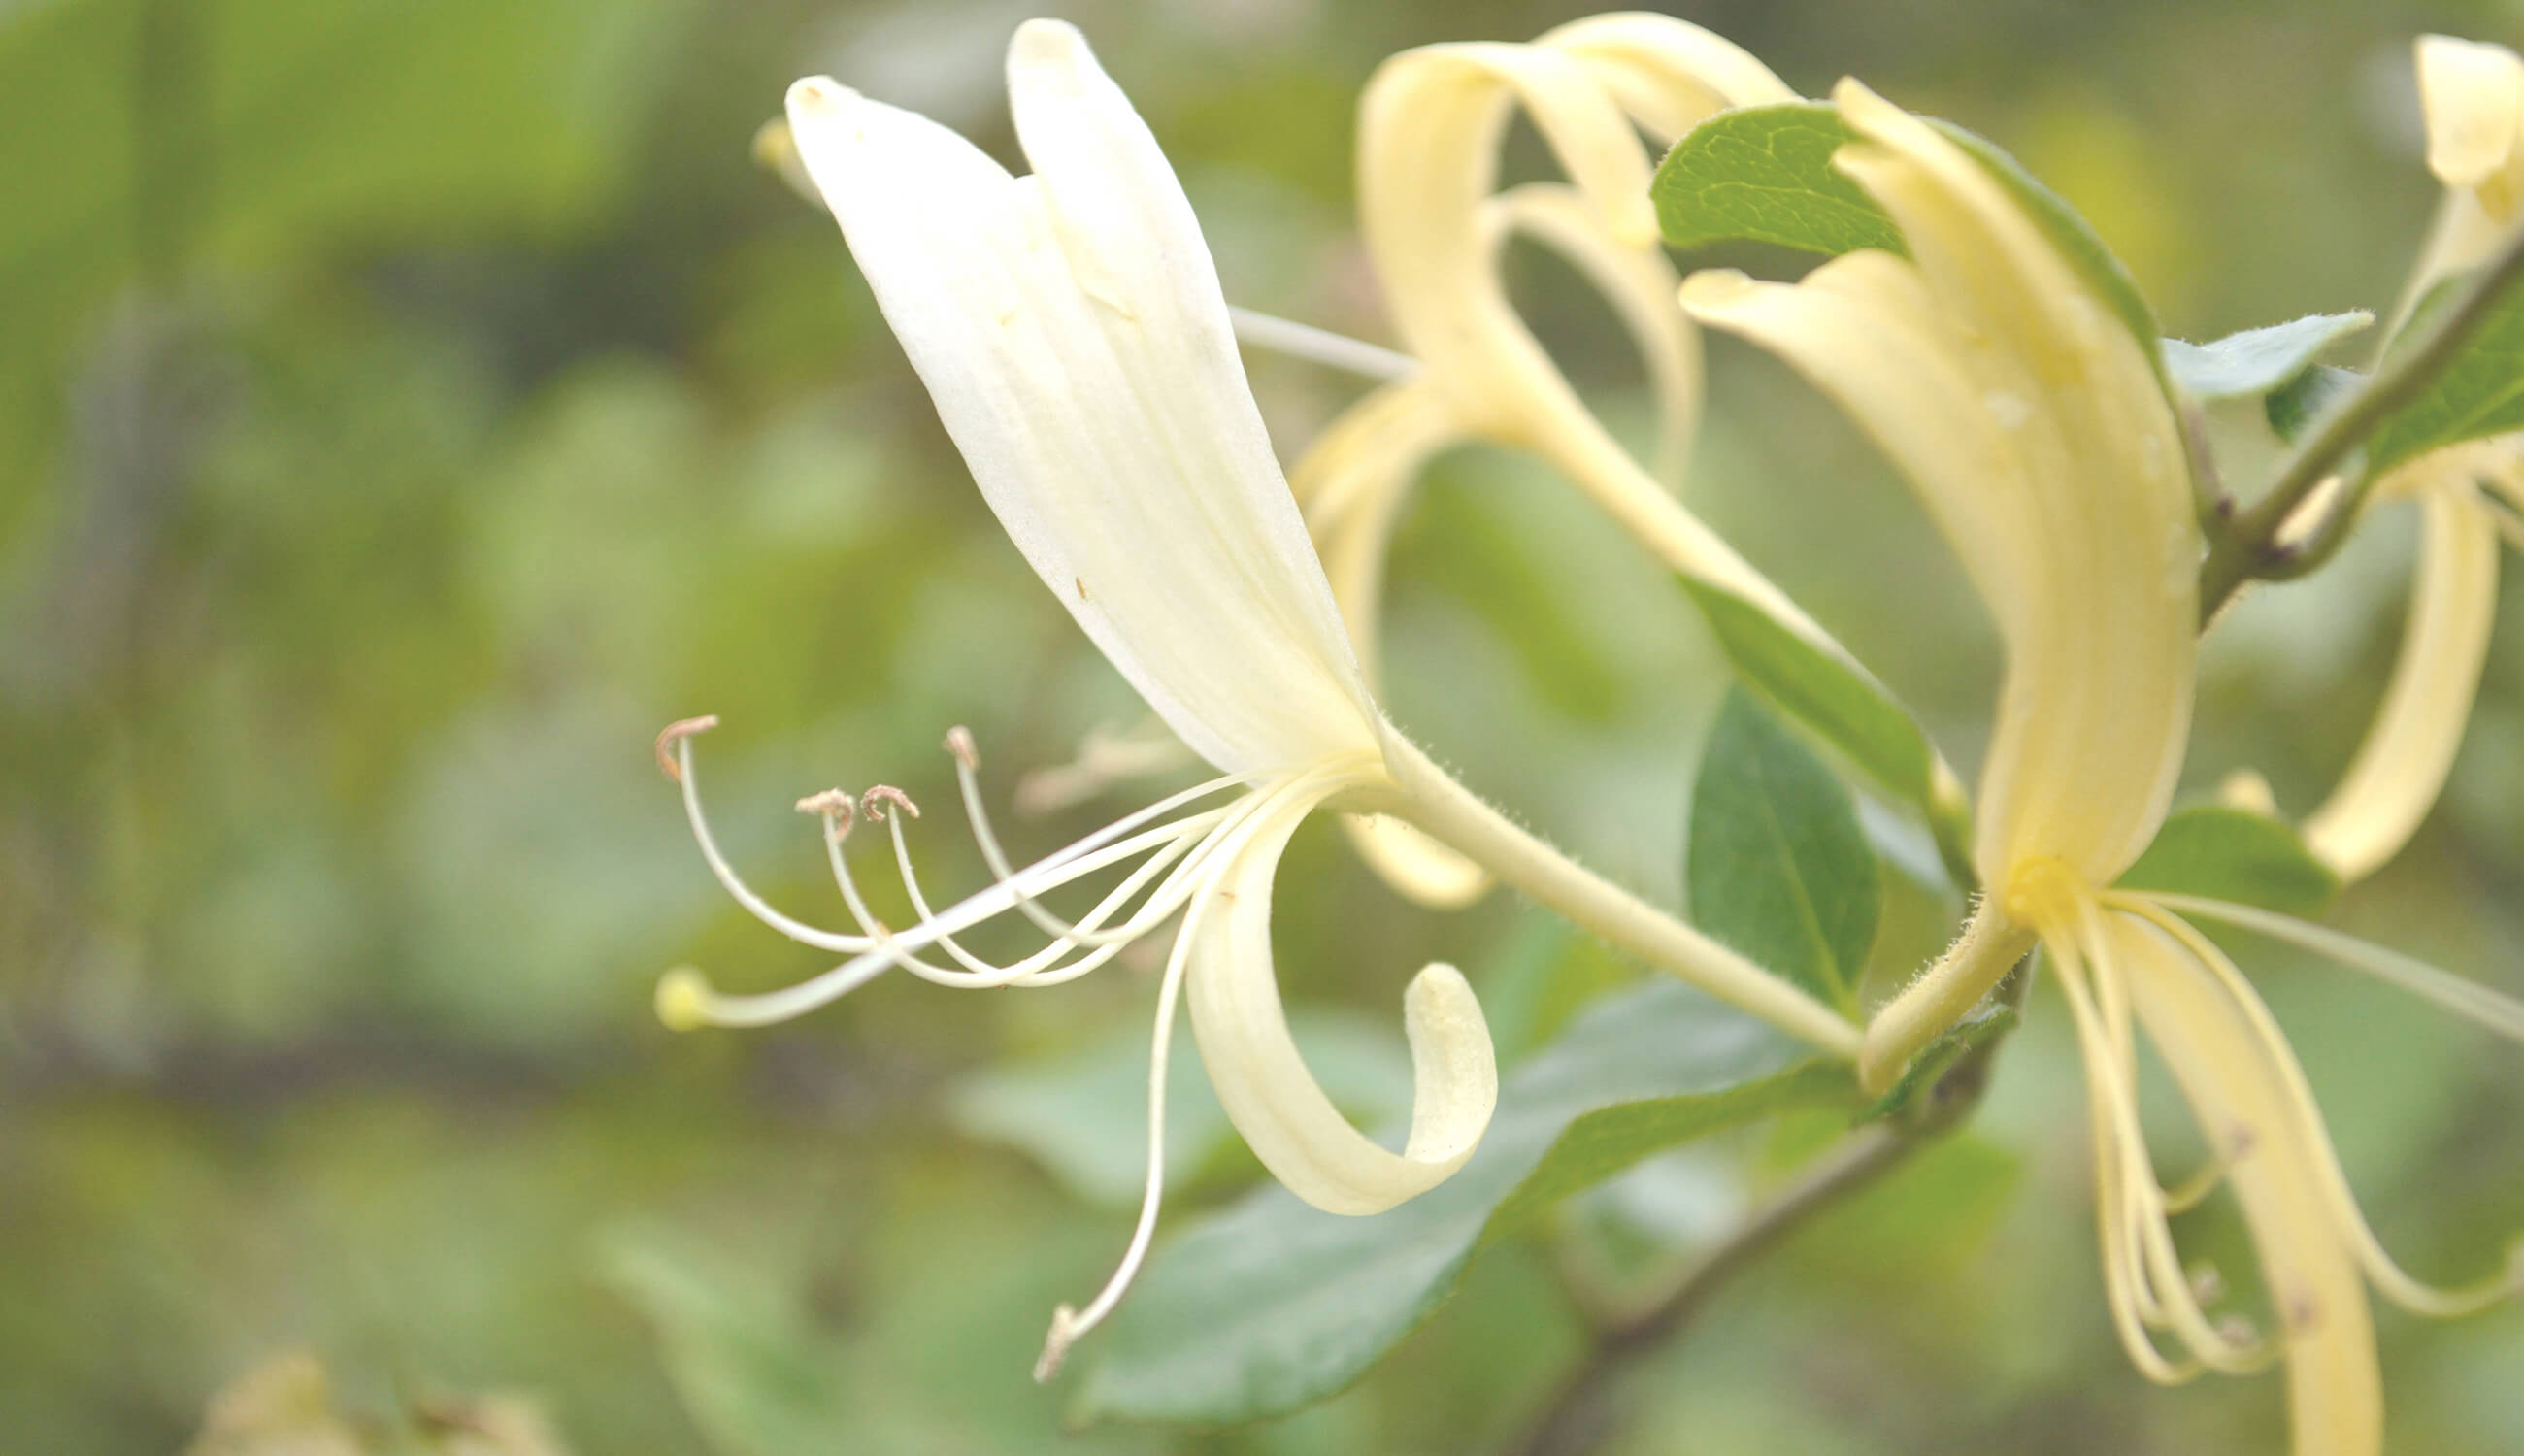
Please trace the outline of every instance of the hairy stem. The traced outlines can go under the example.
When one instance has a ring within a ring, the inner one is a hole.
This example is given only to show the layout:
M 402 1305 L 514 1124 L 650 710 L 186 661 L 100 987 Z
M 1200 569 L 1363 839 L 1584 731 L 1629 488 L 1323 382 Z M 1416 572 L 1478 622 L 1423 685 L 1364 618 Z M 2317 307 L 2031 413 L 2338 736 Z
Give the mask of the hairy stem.
M 1587 870 L 1519 826 L 1461 785 L 1397 735 L 1389 735 L 1385 759 L 1402 791 L 1390 804 L 1361 805 L 1398 814 L 1537 901 L 1622 949 L 1836 1056 L 1854 1059 L 1861 1045 L 1861 1030 L 1818 999 L 1685 923 Z

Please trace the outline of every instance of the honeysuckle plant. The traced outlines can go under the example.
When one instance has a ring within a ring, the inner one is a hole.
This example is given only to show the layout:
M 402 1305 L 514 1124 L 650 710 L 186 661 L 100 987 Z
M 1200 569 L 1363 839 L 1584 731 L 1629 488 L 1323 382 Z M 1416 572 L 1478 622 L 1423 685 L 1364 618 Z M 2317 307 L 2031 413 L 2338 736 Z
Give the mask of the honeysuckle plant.
M 1084 1309 L 1057 1311 L 1042 1370 L 1113 1309 L 1147 1251 L 1162 1198 L 1165 1064 L 1180 995 L 1219 1101 L 1266 1169 L 1308 1203 L 1335 1214 L 1374 1214 L 1439 1183 L 1471 1156 L 1493 1110 L 1497 1075 L 1479 1004 L 1460 973 L 1440 963 L 1419 973 L 1404 1000 L 1419 1089 L 1410 1138 L 1397 1153 L 1354 1131 L 1307 1070 L 1287 1028 L 1274 978 L 1269 928 L 1273 878 L 1289 836 L 1319 806 L 1391 814 L 1614 942 L 1835 1055 L 1855 1053 L 1858 1028 L 1796 987 L 1563 857 L 1462 788 L 1393 727 L 1372 699 L 1246 383 L 1223 297 L 1195 218 L 1153 137 L 1070 25 L 1032 21 L 1008 50 L 1009 104 L 1032 173 L 1014 177 L 953 131 L 818 77 L 789 93 L 788 133 L 988 502 L 1035 569 L 1115 668 L 1219 777 L 1162 800 L 1027 867 L 1011 866 L 984 809 L 971 735 L 947 736 L 975 837 L 997 881 L 972 898 L 933 907 L 914 871 L 902 822 L 918 810 L 896 789 L 809 796 L 853 931 L 820 930 L 775 909 L 747 887 L 716 848 L 701 806 L 691 741 L 711 719 L 673 724 L 658 745 L 711 869 L 745 908 L 790 938 L 848 958 L 824 976 L 767 995 L 727 995 L 685 969 L 660 982 L 658 1013 L 675 1027 L 765 1025 L 819 1007 L 894 966 L 949 987 L 1041 987 L 1076 979 L 1181 916 L 1158 991 L 1150 1078 L 1148 1175 L 1141 1218 L 1120 1269 Z M 859 821 L 884 823 L 917 923 L 882 925 L 852 877 L 845 841 Z M 1022 914 L 1048 938 L 1042 950 L 1007 963 L 983 960 L 957 940 L 978 923 Z M 1084 876 L 1127 864 L 1130 873 L 1074 922 L 1044 908 L 1041 898 Z
M 946 740 L 989 887 L 942 904 L 919 882 L 899 789 L 809 795 L 849 929 L 821 929 L 772 906 L 728 864 L 703 813 L 689 719 L 658 741 L 708 867 L 751 915 L 841 961 L 790 989 L 737 996 L 681 968 L 658 985 L 657 1011 L 674 1027 L 765 1025 L 815 1009 L 896 968 L 950 988 L 1041 988 L 1069 982 L 1172 930 L 1157 981 L 1141 1214 L 1118 1269 L 1085 1306 L 1057 1310 L 1039 1377 L 1146 1281 L 1086 1384 L 1085 1411 L 1210 1422 L 1275 1415 L 1340 1388 L 1440 1302 L 1481 1246 L 1653 1151 L 1790 1106 L 1837 1107 L 1854 1131 L 1670 1296 L 1683 1310 L 1749 1251 L 1965 1120 L 2029 985 L 2056 982 L 2081 1048 L 2106 1305 L 2135 1367 L 2158 1382 L 2284 1366 L 2300 1456 L 2378 1452 L 2384 1402 L 2369 1291 L 2424 1315 L 2461 1315 L 2515 1293 L 2516 1267 L 2445 1289 L 2404 1274 L 2370 1231 L 2293 1048 L 2252 983 L 2200 923 L 2244 927 L 2368 973 L 2519 1042 L 2524 1005 L 2492 989 L 2304 919 L 2400 848 L 2441 790 L 2479 678 L 2524 413 L 2506 361 L 2524 336 L 2524 64 L 2503 50 L 2430 37 L 2419 47 L 2432 167 L 2449 188 L 2444 214 L 2371 377 L 2317 362 L 2369 315 L 2317 315 L 2200 346 L 2162 341 L 2145 297 L 2076 214 L 1990 143 L 1846 82 L 1808 102 L 1741 50 L 1682 21 L 1627 14 L 1574 23 L 1529 43 L 1424 46 L 1382 67 L 1360 105 L 1361 229 L 1403 349 L 1398 353 L 1229 309 L 1194 216 L 1154 138 L 1071 26 L 1031 21 L 1009 47 L 1009 106 L 1031 173 L 1015 176 L 949 130 L 820 77 L 798 82 L 763 156 L 827 206 L 986 500 L 1046 586 L 1209 778 L 1023 866 L 1001 847 L 969 732 Z M 1531 452 L 1675 570 L 1742 681 L 1710 736 L 1691 813 L 1686 919 L 1577 866 L 1452 779 L 1378 704 L 1378 604 L 1393 521 L 1429 459 L 1467 440 Z M 1836 639 L 1688 512 L 1673 491 L 1699 411 L 1704 326 L 1775 352 L 1843 409 L 1908 478 L 2001 634 L 2005 661 L 1974 791 Z M 1417 1092 L 1408 1127 L 1380 1141 L 1355 1130 L 1306 1067 L 1280 1002 L 1270 934 L 1273 881 L 1289 836 L 1318 809 L 1350 815 L 1364 857 L 1412 899 L 1460 906 L 1497 878 L 1625 953 L 1691 985 L 1625 996 L 1502 1080 L 1479 999 L 1460 972 L 1432 963 L 1404 994 Z M 2201 634 L 2240 591 L 2316 569 L 2373 503 L 2409 499 L 2427 522 L 2410 628 L 2385 708 L 2340 791 L 2299 830 L 2266 810 L 2174 806 L 2194 721 Z M 1645 362 L 1662 433 L 1642 464 L 1590 413 L 1507 297 L 1500 250 L 1519 235 L 1559 251 L 1612 302 Z M 1227 1117 L 1280 1186 L 1160 1249 L 1166 1070 L 1180 1001 Z M 1844 777 L 1916 814 L 1966 905 L 1945 952 L 1870 980 L 1879 849 Z M 1382 377 L 1282 474 L 1237 355 L 1238 338 Z M 2209 404 L 2254 398 L 2296 444 L 2258 495 L 2228 496 L 2199 427 Z M 2176 1215 L 2221 1194 L 2241 1212 L 2265 1302 L 2250 1310 L 2176 1239 Z M 2198 1174 L 2166 1182 L 2141 1125 L 2142 1043 L 2170 1076 L 2208 1152 Z M 1676 268 L 1665 250 L 1738 240 L 1824 255 L 1795 282 Z M 1107 741 L 1041 792 L 1069 801 L 1169 759 L 1161 740 Z M 852 833 L 881 825 L 912 921 L 885 925 L 852 871 Z M 1499 187 L 1502 131 L 1521 110 L 1570 180 Z M 1011 961 L 974 953 L 970 931 L 1016 918 L 1044 943 Z M 1637 1342 L 1614 1328 L 1592 1359 Z
M 2001 629 L 2007 665 L 1979 786 L 1978 867 L 1986 891 L 1947 953 L 1873 1015 L 1861 1079 L 1883 1088 L 2038 946 L 2071 1011 L 2085 1062 L 2105 1284 L 2115 1328 L 2137 1368 L 2160 1383 L 2286 1364 L 2298 1452 L 2369 1453 L 2381 1450 L 2383 1404 L 2366 1286 L 2422 1314 L 2462 1314 L 2508 1296 L 2515 1275 L 2502 1270 L 2470 1289 L 2439 1290 L 2409 1278 L 2382 1250 L 2359 1212 L 2295 1055 L 2250 982 L 2185 916 L 2235 921 L 2414 985 L 2497 1031 L 2524 1041 L 2524 1005 L 2276 913 L 2200 897 L 2117 885 L 2163 827 L 2191 729 L 2202 540 L 2183 431 L 2149 337 L 2134 332 L 1992 169 L 1944 132 L 1849 81 L 1833 97 L 1854 141 L 1831 159 L 1897 223 L 1909 257 L 1863 249 L 1828 262 L 1795 285 L 1699 273 L 1683 289 L 1694 317 L 1774 350 L 1844 407 L 1911 479 Z M 2171 1216 L 2222 1186 L 2234 1191 L 2272 1307 L 2263 1321 L 2222 1312 L 2174 1238 Z M 2187 1098 L 2210 1157 L 2198 1176 L 2164 1187 L 2142 1134 L 2136 1082 L 2142 1033 Z

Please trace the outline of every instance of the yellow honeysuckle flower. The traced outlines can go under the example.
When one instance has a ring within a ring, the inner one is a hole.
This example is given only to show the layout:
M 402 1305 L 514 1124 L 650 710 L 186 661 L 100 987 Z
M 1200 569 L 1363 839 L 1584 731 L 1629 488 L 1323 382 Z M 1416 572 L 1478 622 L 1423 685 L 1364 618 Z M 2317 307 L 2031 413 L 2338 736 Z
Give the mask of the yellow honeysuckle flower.
M 2399 656 L 2375 718 L 2341 782 L 2303 824 L 2306 844 L 2345 880 L 2362 879 L 2404 846 L 2445 789 L 2484 668 L 2496 607 L 2500 530 L 2524 550 L 2524 437 L 2511 435 L 2456 444 L 2401 464 L 2374 484 L 2375 502 L 2413 502 L 2422 513 L 2421 541 Z M 2437 282 L 2485 264 L 2524 229 L 2524 60 L 2506 48 L 2430 34 L 2415 44 L 2430 169 L 2447 189 L 2432 235 L 2404 294 L 2403 316 Z
M 1168 727 L 1220 773 L 1022 869 L 1011 867 L 983 809 L 971 735 L 947 735 L 976 840 L 997 883 L 960 902 L 933 908 L 914 874 L 903 822 L 918 812 L 898 790 L 815 794 L 798 806 L 820 817 L 833 877 L 856 929 L 829 932 L 782 914 L 745 885 L 719 851 L 702 812 L 690 740 L 714 719 L 673 724 L 658 743 L 709 867 L 746 910 L 788 937 L 846 958 L 829 973 L 766 995 L 724 995 L 687 969 L 660 982 L 657 1010 L 670 1025 L 762 1025 L 814 1009 L 898 965 L 939 985 L 1038 988 L 1077 979 L 1182 915 L 1160 984 L 1152 1050 L 1148 1186 L 1122 1267 L 1085 1310 L 1057 1312 L 1041 1371 L 1113 1308 L 1146 1253 L 1162 1195 L 1162 1089 L 1178 995 L 1186 999 L 1204 1064 L 1230 1119 L 1272 1174 L 1309 1203 L 1335 1213 L 1371 1214 L 1434 1186 L 1471 1156 L 1494 1106 L 1497 1076 L 1478 1001 L 1452 967 L 1427 967 L 1404 996 L 1419 1086 L 1408 1145 L 1392 1153 L 1352 1129 L 1306 1069 L 1281 1010 L 1269 935 L 1270 891 L 1285 845 L 1310 811 L 1328 805 L 1394 815 L 1636 954 L 1841 1056 L 1855 1054 L 1859 1030 L 1802 992 L 1560 856 L 1456 784 L 1394 729 L 1374 701 L 1247 385 L 1217 278 L 1195 218 L 1153 136 L 1070 25 L 1039 20 L 1017 29 L 1006 65 L 1015 129 L 1034 173 L 1015 177 L 952 131 L 817 76 L 791 87 L 787 131 L 989 504 L 1046 585 Z M 876 920 L 849 866 L 845 839 L 858 821 L 884 822 L 917 923 L 893 930 Z M 1011 912 L 1031 920 L 1049 944 L 1008 964 L 975 956 L 956 938 Z M 1073 923 L 1040 898 L 1085 875 L 1129 864 L 1124 880 Z
M 1615 14 L 1575 21 L 1525 44 L 1439 44 L 1403 52 L 1383 65 L 1362 97 L 1358 153 L 1364 239 L 1415 368 L 1361 401 L 1313 445 L 1290 473 L 1371 684 L 1376 683 L 1383 558 L 1404 500 L 1431 458 L 1475 440 L 1532 451 L 1564 471 L 1670 559 L 1810 628 L 1800 612 L 1676 503 L 1670 492 L 1689 452 L 1702 388 L 1699 339 L 1674 301 L 1677 276 L 1663 252 L 1646 189 L 1653 167 L 1639 128 L 1666 144 L 1726 107 L 1792 100 L 1795 94 L 1748 53 L 1700 27 L 1664 15 Z M 1660 418 L 1656 468 L 1641 467 L 1603 428 L 1521 319 L 1500 270 L 1505 245 L 1521 235 L 1553 250 L 1590 280 L 1614 307 L 1644 360 Z M 1470 903 L 1487 888 L 1487 875 L 1466 858 L 1390 819 L 1353 818 L 1346 823 L 1361 855 L 1410 898 L 1440 908 Z M 1497 151 L 1508 121 L 1521 103 L 1574 181 L 1497 187 Z
M 2432 1315 L 2476 1309 L 2512 1291 L 2512 1272 L 2466 1290 L 2439 1291 L 2409 1279 L 2383 1253 L 2359 1213 L 2295 1056 L 2249 982 L 2183 915 L 2239 922 L 2372 972 L 2522 1040 L 2524 1007 L 2468 982 L 2286 917 L 2196 898 L 2111 888 L 2162 824 L 2190 728 L 2200 543 L 2177 422 L 2145 350 L 1988 168 L 1930 125 L 1846 80 L 1833 97 L 1858 141 L 1834 160 L 1897 220 L 1913 258 L 1862 251 L 1823 265 L 1795 286 L 1702 273 L 1684 286 L 1693 315 L 1772 349 L 1843 405 L 1916 486 L 1999 624 L 2008 654 L 1995 729 L 1982 776 L 1977 866 L 1989 890 L 1952 948 L 1870 1023 L 1861 1076 L 1880 1087 L 2037 945 L 2063 988 L 2085 1059 L 2106 1290 L 2116 1328 L 2137 1367 L 2163 1383 L 2285 1362 L 2299 1456 L 2369 1456 L 2380 1448 L 2383 1400 L 2365 1286 Z M 2235 1192 L 2270 1295 L 2274 1329 L 2212 1311 L 2218 1299 L 2178 1253 L 2169 1216 L 2222 1186 Z M 2135 1083 L 2141 1031 L 2161 1056 L 2213 1152 L 2205 1174 L 2170 1190 L 2160 1184 L 2142 1136 Z

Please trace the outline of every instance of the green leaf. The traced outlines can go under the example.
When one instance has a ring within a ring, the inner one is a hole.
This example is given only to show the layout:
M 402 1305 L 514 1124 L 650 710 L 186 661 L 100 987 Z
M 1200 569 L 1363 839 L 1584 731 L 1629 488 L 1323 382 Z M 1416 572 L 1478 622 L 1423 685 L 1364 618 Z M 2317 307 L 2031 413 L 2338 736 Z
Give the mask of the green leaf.
M 1693 921 L 1749 958 L 1856 1017 L 1858 985 L 1874 935 L 1879 904 L 1876 862 L 1848 790 L 1821 760 L 1740 688 L 1725 701 L 1704 754 L 1692 800 L 1687 850 L 1687 901 Z
M 1831 104 L 1802 102 L 1721 112 L 1680 139 L 1661 164 L 1650 189 L 1667 242 L 1684 250 L 1722 241 L 1750 240 L 1831 256 L 1869 247 L 1907 256 L 1907 247 L 1889 216 L 1852 180 L 1829 165 L 1834 151 L 1854 138 Z
M 2455 356 L 2415 399 L 2381 422 L 2365 443 L 2368 472 L 2375 475 L 2421 454 L 2460 442 L 2524 429 L 2524 287 L 2509 286 L 2490 307 Z M 2425 303 L 2397 339 L 2396 346 L 2425 336 L 2429 310 Z
M 2363 386 L 2366 377 L 2355 370 L 2317 364 L 2304 370 L 2282 386 L 2265 397 L 2263 413 L 2274 432 L 2283 440 L 2292 443 L 2299 439 L 2313 423 L 2346 397 Z
M 1679 140 L 1661 165 L 1651 188 L 1666 240 L 1681 249 L 1738 240 L 1768 243 L 1831 256 L 1869 247 L 1907 255 L 1897 224 L 1875 201 L 1829 164 L 1839 146 L 1856 139 L 1828 103 L 1808 102 L 1721 112 Z M 1988 170 L 2136 337 L 2161 377 L 2163 367 L 2156 319 L 2133 276 L 2078 213 L 1996 144 L 1951 122 L 1928 119 L 1941 131 Z
M 2316 357 L 2340 338 L 2371 326 L 2374 315 L 2363 311 L 2334 315 L 2311 315 L 2279 324 L 2242 331 L 2204 345 L 2168 338 L 2162 341 L 2165 365 L 2173 380 L 2195 399 L 2206 401 L 2268 394 L 2306 373 Z
M 2201 804 L 2175 812 L 2165 821 L 2155 841 L 2117 882 L 2119 888 L 2187 894 L 2302 916 L 2319 912 L 2340 890 L 2338 878 L 2308 851 L 2294 828 L 2267 816 L 2221 804 Z
M 1754 604 L 1722 589 L 1686 577 L 1679 580 L 1703 613 L 1740 680 L 1774 708 L 1811 729 L 1898 799 L 1929 805 L 1937 777 L 1934 754 L 1925 734 L 1884 689 L 1855 667 L 1802 638 Z
M 1446 1183 L 1385 1214 L 1363 1219 L 1325 1214 L 1271 1186 L 1189 1229 L 1152 1260 L 1112 1326 L 1097 1336 L 1072 1409 L 1079 1416 L 1214 1423 L 1273 1418 L 1328 1396 L 1351 1383 L 1447 1298 L 1482 1244 L 1514 1231 L 1559 1200 L 1668 1147 L 1792 1106 L 1846 1103 L 1851 1088 L 1845 1065 L 1813 1059 L 1781 1035 L 1692 991 L 1663 982 L 1598 1004 L 1504 1082 L 1496 1115 L 1477 1154 Z

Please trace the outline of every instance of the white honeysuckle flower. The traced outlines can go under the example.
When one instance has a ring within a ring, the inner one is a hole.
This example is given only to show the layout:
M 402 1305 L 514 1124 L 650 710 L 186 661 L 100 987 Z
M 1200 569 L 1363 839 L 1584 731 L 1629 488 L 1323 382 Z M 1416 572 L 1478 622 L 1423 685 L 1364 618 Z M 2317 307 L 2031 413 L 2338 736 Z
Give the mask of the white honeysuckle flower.
M 2459 443 L 2402 463 L 2373 485 L 2374 503 L 2413 502 L 2422 513 L 2421 537 L 2399 656 L 2375 717 L 2341 782 L 2303 824 L 2306 843 L 2344 881 L 2363 878 L 2398 854 L 2441 797 L 2461 743 L 2484 668 L 2497 601 L 2500 532 L 2524 545 L 2524 436 L 2509 435 Z M 2430 34 L 2415 43 L 2429 168 L 2447 189 L 2435 228 L 2404 293 L 2403 317 L 2439 282 L 2485 265 L 2524 230 L 2524 60 L 2506 48 Z
M 2162 823 L 2189 731 L 2197 635 L 2199 539 L 2177 420 L 2143 346 L 1990 170 L 1932 126 L 1846 80 L 1833 98 L 1857 137 L 1834 161 L 1894 217 L 1913 257 L 1862 251 L 1823 265 L 1796 285 L 1753 283 L 1739 274 L 1697 274 L 1683 294 L 1696 318 L 1771 348 L 1838 401 L 1910 478 L 2002 629 L 2007 666 L 1982 782 L 1976 858 L 1988 892 L 1949 952 L 1871 1022 L 1861 1076 L 1880 1087 L 2038 945 L 2070 1005 L 2085 1062 L 2105 1284 L 2115 1327 L 2137 1368 L 2161 1383 L 2286 1364 L 2298 1456 L 2373 1456 L 2381 1444 L 2382 1397 L 2366 1286 L 2435 1316 L 2475 1310 L 2514 1292 L 2513 1269 L 2466 1290 L 2437 1290 L 2408 1278 L 2383 1251 L 2360 1214 L 2293 1050 L 2241 971 L 2183 916 L 2222 919 L 2306 946 L 2524 1041 L 2524 1006 L 2456 977 L 2285 916 L 2191 897 L 2111 888 Z M 2221 1187 L 2234 1192 L 2269 1294 L 2271 1329 L 2217 1309 L 2218 1293 L 2178 1251 L 2170 1217 Z M 2143 1137 L 2136 1084 L 2142 1031 L 2173 1077 L 2212 1152 L 2209 1167 L 2172 1189 L 2161 1186 Z
M 1227 308 L 1193 214 L 1152 135 L 1070 25 L 1039 20 L 1018 28 L 1007 57 L 1012 118 L 1033 173 L 1016 177 L 948 129 L 818 76 L 791 87 L 788 133 L 989 504 L 1046 585 L 1174 733 L 1221 773 L 1024 868 L 1011 866 L 982 806 L 976 749 L 960 728 L 947 736 L 976 842 L 997 882 L 959 902 L 934 907 L 914 875 L 903 823 L 918 812 L 898 790 L 826 791 L 798 805 L 821 818 L 829 865 L 855 930 L 828 932 L 784 914 L 743 884 L 716 846 L 702 811 L 690 742 L 712 718 L 673 724 L 658 743 L 710 869 L 745 909 L 784 935 L 846 958 L 823 976 L 759 996 L 722 995 L 688 968 L 660 982 L 658 1014 L 672 1026 L 762 1025 L 820 1006 L 897 966 L 944 986 L 1046 987 L 1084 975 L 1182 916 L 1160 982 L 1151 1060 L 1148 1183 L 1122 1267 L 1084 1311 L 1057 1311 L 1041 1373 L 1114 1307 L 1144 1256 L 1162 1199 L 1162 1088 L 1178 995 L 1187 999 L 1206 1069 L 1232 1120 L 1273 1175 L 1316 1207 L 1356 1215 L 1386 1208 L 1441 1181 L 1472 1154 L 1496 1101 L 1496 1070 L 1477 1000 L 1452 967 L 1430 965 L 1404 996 L 1419 1084 L 1408 1143 L 1391 1152 L 1350 1128 L 1307 1071 L 1281 1011 L 1268 934 L 1270 892 L 1282 849 L 1304 815 L 1325 804 L 1396 815 L 1630 952 L 1843 1057 L 1856 1054 L 1859 1030 L 1802 992 L 1560 856 L 1455 783 L 1390 727 L 1369 694 L 1323 570 L 1270 446 L 1238 357 Z M 860 820 L 884 823 L 916 923 L 898 930 L 880 924 L 851 874 L 845 841 Z M 975 955 L 957 939 L 977 924 L 1022 914 L 1048 938 L 1040 951 L 1003 964 Z M 1123 879 L 1073 923 L 1040 902 L 1064 884 L 1130 865 Z

